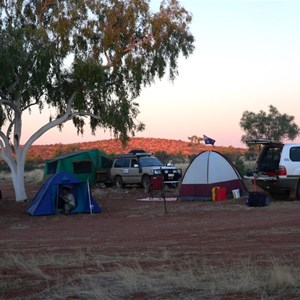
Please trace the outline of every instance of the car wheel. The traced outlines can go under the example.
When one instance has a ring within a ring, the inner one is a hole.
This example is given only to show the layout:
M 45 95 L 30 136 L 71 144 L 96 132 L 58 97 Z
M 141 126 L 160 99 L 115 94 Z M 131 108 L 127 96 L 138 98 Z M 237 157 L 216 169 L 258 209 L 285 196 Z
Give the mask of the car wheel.
M 115 186 L 119 189 L 125 188 L 124 187 L 124 183 L 121 176 L 116 176 L 115 179 Z
M 145 190 L 149 190 L 150 184 L 150 177 L 148 175 L 144 175 L 142 178 L 142 186 Z
M 269 192 L 271 197 L 276 200 L 285 200 L 289 198 L 290 196 L 290 191 L 288 190 L 274 190 Z
M 300 200 L 300 181 L 299 181 L 297 186 L 296 193 L 296 199 L 299 200 Z
M 176 189 L 178 187 L 178 183 L 169 183 L 168 186 L 169 188 L 173 188 Z

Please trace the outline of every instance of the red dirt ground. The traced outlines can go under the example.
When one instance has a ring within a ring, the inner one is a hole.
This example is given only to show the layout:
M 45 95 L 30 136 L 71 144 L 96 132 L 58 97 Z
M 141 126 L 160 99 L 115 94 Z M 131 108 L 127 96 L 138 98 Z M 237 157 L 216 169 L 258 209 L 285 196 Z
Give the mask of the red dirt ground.
M 164 213 L 163 202 L 137 201 L 148 196 L 141 188 L 119 190 L 112 188 L 99 188 L 91 191 L 104 211 L 100 214 L 63 215 L 32 217 L 26 213 L 27 203 L 15 203 L 13 196 L 13 190 L 10 184 L 6 182 L 0 182 L 3 197 L 0 201 L 0 256 L 10 253 L 16 253 L 29 254 L 41 252 L 45 253 L 59 251 L 69 252 L 82 249 L 92 249 L 104 255 L 125 256 L 140 252 L 153 253 L 153 255 L 161 255 L 162 249 L 166 249 L 174 257 L 192 257 L 205 258 L 212 263 L 230 264 L 233 260 L 250 258 L 262 264 L 270 258 L 282 260 L 295 266 L 300 265 L 300 203 L 296 201 L 275 202 L 271 201 L 270 206 L 261 208 L 252 208 L 245 206 L 243 198 L 214 203 L 208 202 L 171 201 L 167 203 L 168 214 Z M 32 198 L 40 186 L 31 184 L 27 186 L 29 198 Z M 17 291 L 9 291 L 1 298 L 13 298 L 19 296 Z M 170 190 L 166 196 L 176 196 L 176 191 Z M 4 271 L 0 271 L 1 278 L 6 275 Z M 23 289 L 20 293 L 25 294 L 30 292 Z

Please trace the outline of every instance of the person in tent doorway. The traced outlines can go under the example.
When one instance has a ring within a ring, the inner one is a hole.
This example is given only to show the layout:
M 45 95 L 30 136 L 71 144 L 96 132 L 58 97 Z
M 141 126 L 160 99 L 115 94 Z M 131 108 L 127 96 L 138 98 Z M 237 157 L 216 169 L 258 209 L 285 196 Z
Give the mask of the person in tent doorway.
M 71 187 L 67 186 L 63 186 L 62 189 L 62 193 L 63 194 L 59 195 L 58 204 L 58 208 L 60 212 L 64 212 L 67 216 L 75 207 L 75 200 L 74 196 L 71 192 Z

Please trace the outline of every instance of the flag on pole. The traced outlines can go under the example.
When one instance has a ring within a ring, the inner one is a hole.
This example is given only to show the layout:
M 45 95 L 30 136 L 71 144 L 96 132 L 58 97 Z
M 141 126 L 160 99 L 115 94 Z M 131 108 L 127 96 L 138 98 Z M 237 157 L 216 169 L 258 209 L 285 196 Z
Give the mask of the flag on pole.
M 207 135 L 203 135 L 204 141 L 204 143 L 207 144 L 205 145 L 210 144 L 214 146 L 215 140 L 206 136 Z

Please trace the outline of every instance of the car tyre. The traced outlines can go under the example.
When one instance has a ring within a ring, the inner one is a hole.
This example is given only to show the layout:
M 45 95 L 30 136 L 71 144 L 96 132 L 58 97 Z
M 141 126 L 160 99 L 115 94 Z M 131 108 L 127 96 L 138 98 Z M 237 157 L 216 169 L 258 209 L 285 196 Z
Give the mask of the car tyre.
M 300 200 L 300 181 L 299 179 L 297 186 L 296 193 L 295 197 L 296 195 L 296 200 Z
M 176 189 L 178 187 L 178 183 L 171 183 L 167 184 L 170 189 Z
M 121 176 L 116 176 L 115 179 L 115 186 L 119 189 L 125 188 L 124 187 L 124 183 Z
M 142 178 L 142 186 L 144 189 L 144 190 L 148 191 L 150 187 L 150 177 L 148 175 L 144 175 Z

